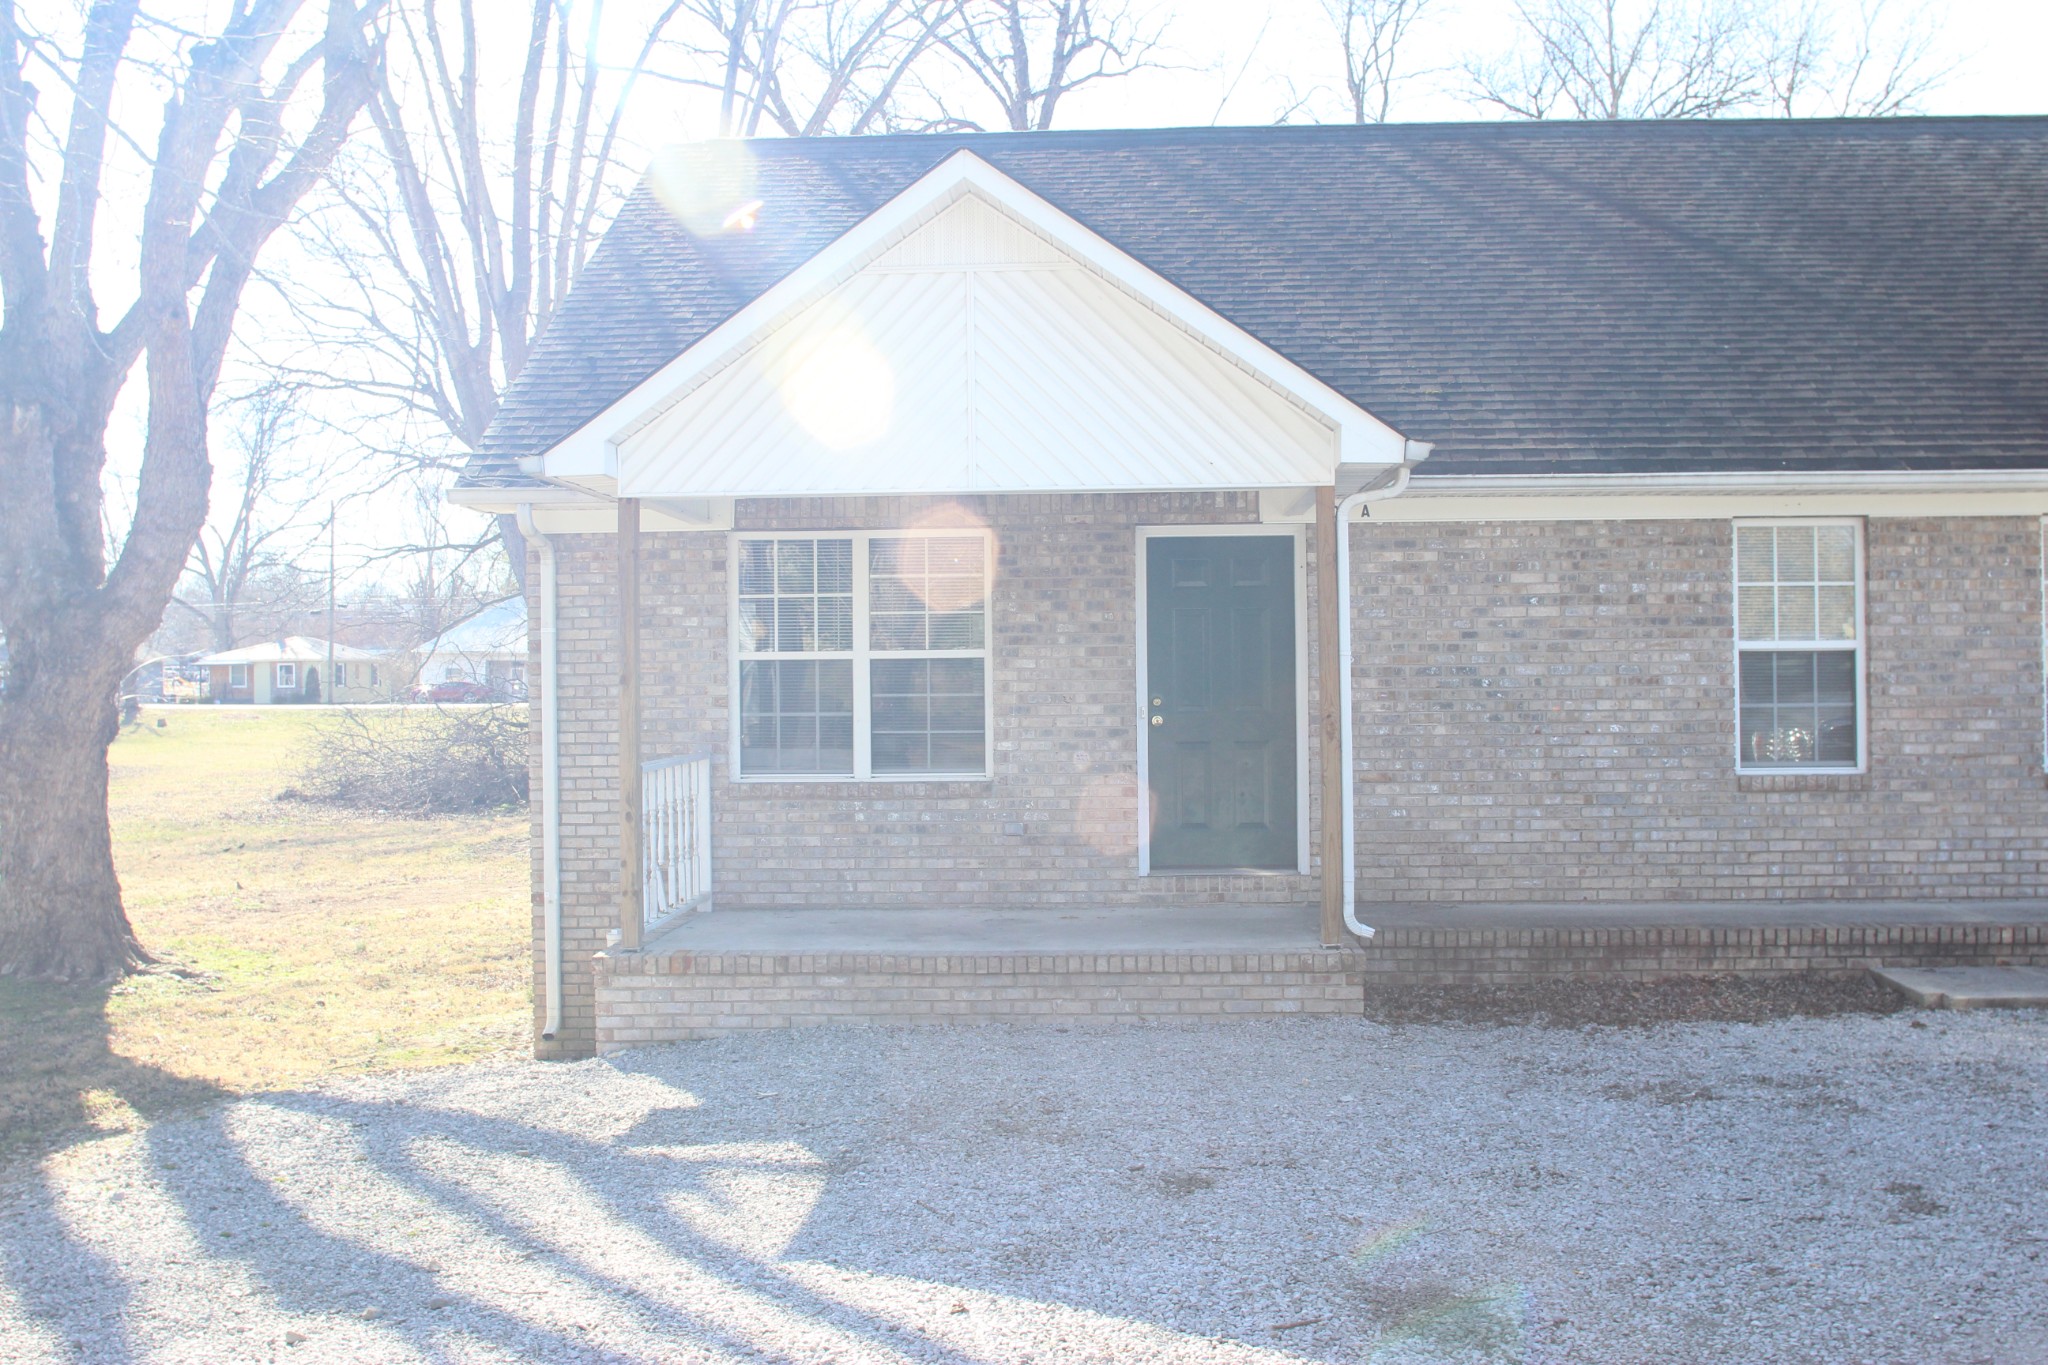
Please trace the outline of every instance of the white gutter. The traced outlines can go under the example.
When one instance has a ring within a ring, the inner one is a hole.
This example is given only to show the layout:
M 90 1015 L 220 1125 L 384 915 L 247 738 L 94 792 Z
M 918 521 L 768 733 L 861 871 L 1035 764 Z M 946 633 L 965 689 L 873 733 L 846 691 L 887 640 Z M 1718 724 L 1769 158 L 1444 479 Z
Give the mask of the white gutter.
M 520 503 L 515 514 L 522 534 L 537 548 L 541 577 L 539 611 L 541 688 L 544 957 L 545 961 L 545 1016 L 541 1038 L 552 1042 L 561 1027 L 563 989 L 562 956 L 561 847 L 559 719 L 557 687 L 557 570 L 554 546 L 535 524 L 531 503 Z
M 1341 500 L 1336 507 L 1336 573 L 1338 580 L 1338 630 L 1340 729 L 1340 765 L 1342 774 L 1341 831 L 1342 835 L 1343 925 L 1362 940 L 1374 937 L 1376 930 L 1357 919 L 1356 876 L 1355 768 L 1353 730 L 1353 697 L 1352 580 L 1350 566 L 1350 519 L 1354 509 L 1365 507 L 1369 501 L 1389 501 L 1408 491 L 1415 466 L 1428 457 L 1430 445 L 1409 441 L 1408 457 L 1385 486 L 1362 489 Z
M 1877 493 L 2040 492 L 2048 489 L 2048 470 L 2005 470 L 1696 472 L 1692 473 L 1419 475 L 1413 490 L 1417 496 L 1619 496 L 1750 493 Z

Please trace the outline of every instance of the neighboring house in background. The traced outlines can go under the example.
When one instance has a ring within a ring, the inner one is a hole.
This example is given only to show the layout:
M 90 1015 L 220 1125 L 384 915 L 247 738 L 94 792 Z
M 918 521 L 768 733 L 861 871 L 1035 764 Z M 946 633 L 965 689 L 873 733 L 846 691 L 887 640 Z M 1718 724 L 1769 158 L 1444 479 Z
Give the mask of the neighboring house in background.
M 371 703 L 391 700 L 394 683 L 389 655 L 302 636 L 289 636 L 280 640 L 202 656 L 193 663 L 208 670 L 210 700 L 221 703 L 275 704 L 323 702 Z M 331 652 L 333 675 L 328 677 Z
M 1496 124 L 796 139 L 698 148 L 702 184 L 733 186 L 729 206 L 636 192 L 537 345 L 452 497 L 531 526 L 540 708 L 535 937 L 540 1050 L 553 1056 L 768 1023 L 985 1014 L 1352 1011 L 1373 973 L 1500 981 L 1517 972 L 2048 958 L 2042 922 L 1999 918 L 2048 883 L 2041 538 L 2048 507 L 2048 119 Z M 1788 904 L 1782 930 L 1757 929 L 1758 902 Z M 721 913 L 670 918 L 710 889 Z
M 424 688 L 447 682 L 466 681 L 484 685 L 500 698 L 523 699 L 526 692 L 528 608 L 523 596 L 511 596 L 485 606 L 417 648 L 416 684 Z

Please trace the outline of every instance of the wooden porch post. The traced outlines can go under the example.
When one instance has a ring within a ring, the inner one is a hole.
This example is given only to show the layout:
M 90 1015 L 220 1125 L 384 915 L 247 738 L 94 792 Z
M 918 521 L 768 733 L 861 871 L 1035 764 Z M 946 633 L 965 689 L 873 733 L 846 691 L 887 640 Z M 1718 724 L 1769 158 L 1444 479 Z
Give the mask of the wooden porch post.
M 620 834 L 619 903 L 621 947 L 629 952 L 640 949 L 643 918 L 642 898 L 640 692 L 640 611 L 639 596 L 640 500 L 621 497 L 618 501 L 617 569 L 620 622 L 620 675 L 618 729 Z
M 1319 693 L 1321 784 L 1320 858 L 1321 864 L 1321 942 L 1331 948 L 1343 942 L 1343 844 L 1342 811 L 1344 779 L 1341 757 L 1341 672 L 1338 654 L 1339 590 L 1336 567 L 1338 527 L 1334 486 L 1316 489 L 1318 687 Z

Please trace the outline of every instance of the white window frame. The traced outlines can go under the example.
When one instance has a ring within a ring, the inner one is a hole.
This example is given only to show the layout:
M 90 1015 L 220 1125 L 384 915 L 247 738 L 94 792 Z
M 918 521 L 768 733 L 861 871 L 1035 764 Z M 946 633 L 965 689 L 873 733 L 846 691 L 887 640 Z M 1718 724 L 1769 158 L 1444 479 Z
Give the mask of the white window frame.
M 1732 689 L 1735 718 L 1733 741 L 1738 776 L 1860 775 L 1868 771 L 1870 719 L 1867 692 L 1868 667 L 1866 593 L 1867 568 L 1865 522 L 1861 517 L 1808 517 L 1733 518 L 1729 548 L 1730 599 L 1733 649 Z M 1855 640 L 1851 641 L 1743 641 L 1740 605 L 1739 532 L 1743 527 L 1849 527 L 1854 535 Z M 1741 710 L 1741 662 L 1744 652 L 1852 652 L 1857 732 L 1857 752 L 1854 764 L 1763 765 L 1746 760 L 1743 752 Z
M 249 685 L 248 664 L 230 664 L 228 668 L 228 688 L 232 690 L 246 690 Z
M 275 690 L 282 691 L 298 690 L 299 685 L 297 664 L 292 662 L 281 662 L 275 665 L 273 686 Z
M 921 527 L 862 530 L 827 529 L 730 532 L 727 546 L 729 669 L 729 770 L 734 781 L 743 783 L 874 784 L 993 781 L 995 741 L 994 721 L 996 606 L 996 544 L 993 532 L 983 527 Z M 873 661 L 892 657 L 918 659 L 979 658 L 984 664 L 984 753 L 981 773 L 875 773 L 872 766 L 872 716 L 870 672 Z M 765 659 L 849 660 L 853 661 L 853 774 L 745 773 L 742 764 L 741 668 L 746 661 Z M 870 543 L 876 539 L 953 539 L 977 536 L 984 544 L 984 644 L 980 650 L 874 650 L 870 640 Z M 739 572 L 742 541 L 813 541 L 851 540 L 853 548 L 853 650 L 841 651 L 747 653 L 742 649 Z

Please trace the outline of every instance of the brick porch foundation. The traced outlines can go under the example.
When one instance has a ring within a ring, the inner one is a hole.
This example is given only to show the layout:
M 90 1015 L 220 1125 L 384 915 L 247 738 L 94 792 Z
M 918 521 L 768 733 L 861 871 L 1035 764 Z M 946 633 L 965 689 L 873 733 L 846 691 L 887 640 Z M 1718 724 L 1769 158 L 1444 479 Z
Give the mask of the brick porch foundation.
M 1502 985 L 1549 980 L 1731 973 L 1761 975 L 1814 971 L 1847 976 L 1877 966 L 2048 965 L 2048 922 L 1698 927 L 1573 926 L 1437 928 L 1390 925 L 1364 948 L 1266 953 L 924 954 L 915 952 L 784 954 L 661 952 L 599 955 L 595 965 L 598 1052 L 754 1030 L 826 1024 L 878 1025 L 953 1024 L 1056 1019 L 1077 1022 L 1360 1014 L 1367 991 L 1425 985 Z
M 614 954 L 599 957 L 596 978 L 598 1052 L 602 1054 L 651 1043 L 703 1038 L 742 1030 L 826 1024 L 949 1024 L 1056 1019 L 1093 1022 L 1354 1013 L 1361 1011 L 1366 952 L 1310 948 L 1292 953 L 925 955 L 907 953 L 787 955 Z

